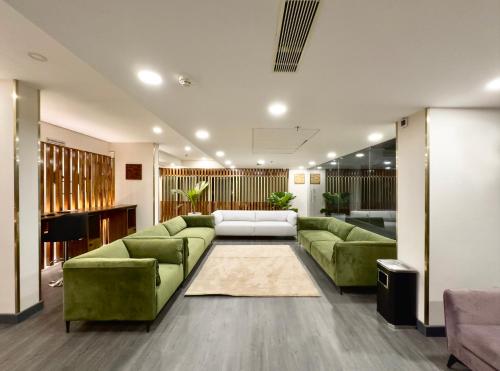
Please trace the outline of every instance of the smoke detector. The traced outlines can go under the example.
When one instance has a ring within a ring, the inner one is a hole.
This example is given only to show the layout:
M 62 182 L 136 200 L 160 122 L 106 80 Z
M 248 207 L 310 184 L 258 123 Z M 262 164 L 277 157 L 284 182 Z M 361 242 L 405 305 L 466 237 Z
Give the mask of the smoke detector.
M 188 78 L 188 77 L 180 75 L 178 80 L 179 84 L 183 87 L 190 87 L 192 83 L 191 79 Z

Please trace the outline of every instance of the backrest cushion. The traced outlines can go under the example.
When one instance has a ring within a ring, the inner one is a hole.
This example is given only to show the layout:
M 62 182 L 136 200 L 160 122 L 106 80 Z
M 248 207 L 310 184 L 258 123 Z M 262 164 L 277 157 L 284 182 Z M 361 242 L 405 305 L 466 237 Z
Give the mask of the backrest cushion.
M 76 258 L 80 259 L 81 258 L 130 258 L 128 251 L 122 239 L 120 239 L 99 248 L 78 256 Z
M 130 236 L 136 237 L 153 236 L 162 236 L 169 237 L 170 235 L 165 225 L 161 224 L 158 224 L 154 226 L 137 232 Z
M 363 241 L 384 242 L 396 242 L 393 240 L 377 234 L 358 227 L 354 227 L 350 232 L 345 240 L 346 241 Z
M 163 223 L 163 224 L 166 228 L 171 236 L 175 235 L 187 227 L 187 225 L 185 221 L 181 216 L 178 216 Z
M 223 221 L 255 221 L 255 211 L 241 210 L 218 210 L 222 213 Z
M 217 210 L 212 213 L 212 214 L 214 217 L 214 221 L 215 225 L 220 224 L 223 220 L 223 215 L 221 211 L 219 210 Z
M 136 239 L 131 238 L 129 239 L 125 239 L 124 242 L 131 258 L 139 259 L 146 258 L 156 258 L 160 264 L 182 264 L 183 260 L 183 239 L 168 239 L 169 246 L 165 247 L 165 239 L 160 238 Z
M 298 217 L 297 222 L 298 231 L 299 230 L 323 230 L 327 231 L 329 223 L 332 218 L 326 217 Z
M 328 226 L 328 231 L 332 233 L 343 240 L 346 240 L 347 237 L 351 231 L 355 226 L 335 218 L 332 218 L 329 223 Z
M 287 218 L 289 214 L 289 212 L 285 210 L 272 210 L 270 211 L 255 211 L 255 220 L 258 221 L 287 221 Z

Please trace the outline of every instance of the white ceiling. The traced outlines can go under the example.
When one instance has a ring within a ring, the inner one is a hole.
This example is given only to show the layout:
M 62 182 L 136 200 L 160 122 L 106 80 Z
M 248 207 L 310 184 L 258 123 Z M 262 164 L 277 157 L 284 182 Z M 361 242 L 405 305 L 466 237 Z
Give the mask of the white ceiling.
M 327 152 L 334 151 L 341 155 L 367 146 L 367 135 L 375 131 L 383 133 L 386 140 L 394 135 L 394 121 L 424 107 L 500 107 L 500 93 L 484 92 L 484 84 L 500 75 L 500 0 L 340 0 L 334 1 L 322 0 L 297 73 L 273 73 L 273 64 L 282 0 L 256 0 L 243 2 L 231 0 L 205 1 L 174 0 L 159 2 L 141 2 L 129 0 L 86 1 L 34 0 L 8 0 L 16 9 L 111 82 L 82 77 L 81 89 L 88 92 L 75 109 L 80 109 L 83 117 L 92 117 L 93 110 L 106 109 L 108 94 L 119 92 L 130 104 L 111 102 L 112 106 L 124 110 L 143 111 L 142 106 L 197 146 L 209 155 L 220 149 L 239 167 L 253 166 L 260 157 L 272 162 L 273 167 L 306 165 L 309 160 L 324 162 Z M 320 129 L 319 133 L 292 155 L 264 154 L 252 153 L 252 128 L 295 128 Z M 155 120 L 130 120 L 134 123 L 111 121 L 104 114 L 98 119 L 85 121 L 82 125 L 92 132 L 105 135 L 108 140 L 140 140 L 144 140 Z M 165 84 L 156 88 L 146 87 L 137 80 L 136 73 L 140 68 L 152 68 L 164 76 Z M 24 52 L 33 50 L 49 56 L 49 60 L 65 66 L 70 56 L 53 55 L 42 43 L 18 46 Z M 274 100 L 286 102 L 290 109 L 284 117 L 277 119 L 269 116 L 265 107 Z M 44 87 L 62 97 L 65 82 L 73 76 L 51 76 Z M 178 74 L 188 74 L 194 81 L 192 88 L 182 88 L 176 84 Z M 205 142 L 197 141 L 193 133 L 200 128 L 209 130 L 212 138 Z M 95 91 L 103 83 L 110 91 Z M 172 145 L 170 138 L 164 136 L 163 143 Z M 136 100 L 136 105 L 118 87 Z

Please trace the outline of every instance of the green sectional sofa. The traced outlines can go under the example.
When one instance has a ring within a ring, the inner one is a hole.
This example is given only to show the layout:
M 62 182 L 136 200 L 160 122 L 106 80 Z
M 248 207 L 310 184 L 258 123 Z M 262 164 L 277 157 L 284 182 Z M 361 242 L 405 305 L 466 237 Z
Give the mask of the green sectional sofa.
M 377 281 L 377 259 L 396 259 L 396 241 L 376 234 L 334 218 L 324 217 L 299 217 L 297 221 L 297 238 L 302 247 L 309 253 L 333 281 L 342 294 L 342 287 L 353 286 L 375 286 Z
M 71 321 L 105 321 L 122 320 L 147 322 L 147 328 L 188 275 L 215 238 L 213 216 L 179 216 L 165 222 L 143 230 L 99 248 L 71 259 L 64 263 L 63 269 L 64 283 L 64 316 L 68 332 Z

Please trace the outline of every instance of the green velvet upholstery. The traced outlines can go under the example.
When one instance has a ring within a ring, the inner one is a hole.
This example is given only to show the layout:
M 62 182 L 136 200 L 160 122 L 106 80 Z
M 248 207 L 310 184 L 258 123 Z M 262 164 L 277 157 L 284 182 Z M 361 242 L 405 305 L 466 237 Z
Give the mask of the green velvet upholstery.
M 154 226 L 137 232 L 129 236 L 130 237 L 136 237 L 155 236 L 163 236 L 167 237 L 171 235 L 170 234 L 167 229 L 165 225 L 160 223 Z
M 63 265 L 64 285 L 64 317 L 66 321 L 87 320 L 99 321 L 104 320 L 125 320 L 152 321 L 182 283 L 215 237 L 212 216 L 188 216 L 185 221 L 183 217 L 176 217 L 164 223 L 151 227 L 69 260 Z
M 185 237 L 191 239 L 196 238 L 202 240 L 205 248 L 206 248 L 211 244 L 215 237 L 215 228 L 197 227 L 189 227 L 183 230 L 174 236 L 176 237 L 183 238 Z
M 197 227 L 215 228 L 215 223 L 214 218 L 212 215 L 191 215 L 187 216 L 182 216 L 182 217 L 186 223 L 188 228 Z
M 183 217 L 179 216 L 178 216 L 163 223 L 163 224 L 166 228 L 171 236 L 174 236 L 184 229 L 188 227 Z
M 183 263 L 183 256 L 184 244 L 182 239 L 178 238 L 160 238 L 152 237 L 150 238 L 126 238 L 123 240 L 128 250 L 130 257 L 135 259 L 148 258 L 156 258 L 160 264 L 174 264 L 178 265 Z
M 376 286 L 377 276 L 376 259 L 395 259 L 397 254 L 396 241 L 365 230 L 334 218 L 309 217 L 299 217 L 297 222 L 298 226 L 298 241 L 339 287 L 350 286 Z

